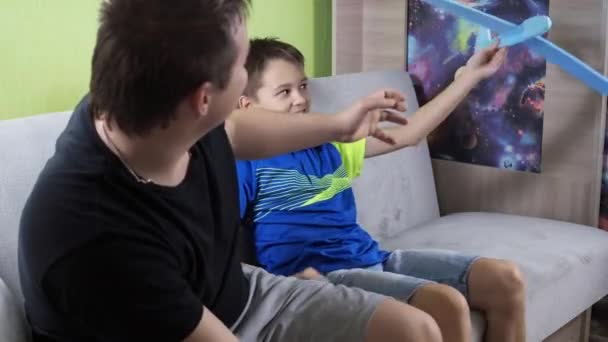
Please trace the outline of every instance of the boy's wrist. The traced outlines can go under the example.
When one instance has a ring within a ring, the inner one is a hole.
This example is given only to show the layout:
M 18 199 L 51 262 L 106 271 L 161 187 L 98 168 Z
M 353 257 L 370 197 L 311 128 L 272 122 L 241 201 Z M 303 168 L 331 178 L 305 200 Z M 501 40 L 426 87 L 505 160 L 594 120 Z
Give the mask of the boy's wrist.
M 480 82 L 485 78 L 479 73 L 465 66 L 457 70 L 455 74 L 455 80 L 463 83 L 473 88 Z

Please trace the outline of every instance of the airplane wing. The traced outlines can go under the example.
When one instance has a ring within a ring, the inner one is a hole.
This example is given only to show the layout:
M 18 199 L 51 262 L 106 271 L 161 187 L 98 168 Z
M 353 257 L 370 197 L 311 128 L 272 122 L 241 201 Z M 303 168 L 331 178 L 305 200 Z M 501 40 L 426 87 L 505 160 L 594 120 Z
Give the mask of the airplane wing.
M 526 19 L 523 23 L 508 31 L 499 34 L 497 38 L 500 40 L 500 47 L 504 47 L 516 45 L 533 38 L 545 34 L 551 27 L 552 23 L 550 18 L 546 16 L 533 16 L 533 17 Z M 491 30 L 482 26 L 480 26 L 478 30 L 476 42 L 475 46 L 475 50 L 483 49 L 490 46 L 495 41 L 491 37 Z
M 564 70 L 585 83 L 591 88 L 604 95 L 608 95 L 608 79 L 573 55 L 551 42 L 540 36 L 538 36 L 522 42 L 530 49 L 545 58 L 547 62 L 558 65 Z M 451 0 L 425 0 L 426 2 L 462 18 L 489 29 L 500 34 L 516 29 L 517 25 L 502 19 Z

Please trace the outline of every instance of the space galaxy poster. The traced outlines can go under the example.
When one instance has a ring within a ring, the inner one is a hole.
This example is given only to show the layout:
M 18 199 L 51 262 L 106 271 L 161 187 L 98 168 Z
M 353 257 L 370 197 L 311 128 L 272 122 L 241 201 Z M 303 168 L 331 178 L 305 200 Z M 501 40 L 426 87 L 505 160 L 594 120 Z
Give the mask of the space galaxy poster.
M 479 84 L 452 114 L 428 138 L 431 154 L 435 158 L 528 172 L 541 173 L 541 156 L 545 90 L 546 61 L 543 57 L 535 54 L 521 44 L 509 48 L 505 63 L 493 77 Z M 478 26 L 453 16 L 428 4 L 422 0 L 408 0 L 407 45 L 407 68 L 414 82 L 420 106 L 432 99 L 452 82 L 457 69 L 465 64 L 474 52 Z M 549 14 L 549 0 L 457 0 L 462 3 L 517 24 L 532 16 Z
M 608 121 L 607 123 L 604 138 L 603 165 L 601 184 L 601 196 L 600 200 L 599 221 L 599 228 L 603 229 L 608 231 Z

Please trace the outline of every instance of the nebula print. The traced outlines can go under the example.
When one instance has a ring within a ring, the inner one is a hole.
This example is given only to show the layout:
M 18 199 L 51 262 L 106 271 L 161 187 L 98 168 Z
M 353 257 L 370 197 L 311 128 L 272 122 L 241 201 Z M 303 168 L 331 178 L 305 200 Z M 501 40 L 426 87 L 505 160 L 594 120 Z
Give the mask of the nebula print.
M 603 229 L 608 231 L 608 121 L 607 123 L 604 139 L 603 166 L 601 186 L 600 211 L 599 222 L 599 227 Z
M 545 91 L 546 62 L 543 57 L 535 54 L 521 44 L 509 48 L 505 63 L 493 77 L 479 84 L 443 124 L 438 127 L 428 138 L 432 157 L 437 158 L 501 168 L 539 173 L 541 169 L 541 154 Z M 479 26 L 455 17 L 420 0 L 409 0 L 408 5 L 407 67 L 415 85 L 420 106 L 425 104 L 448 86 L 458 68 L 464 65 L 473 53 Z M 459 0 L 464 4 L 517 24 L 532 16 L 548 14 L 550 0 Z

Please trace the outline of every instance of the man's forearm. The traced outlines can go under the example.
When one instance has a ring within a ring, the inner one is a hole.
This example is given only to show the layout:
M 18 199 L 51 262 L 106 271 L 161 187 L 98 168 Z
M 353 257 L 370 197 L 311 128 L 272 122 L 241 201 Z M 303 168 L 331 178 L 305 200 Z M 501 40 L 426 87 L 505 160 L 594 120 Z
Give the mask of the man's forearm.
M 238 338 L 209 310 L 207 308 L 203 308 L 203 316 L 196 328 L 183 342 L 238 342 Z
M 238 159 L 259 159 L 315 146 L 331 141 L 339 139 L 341 134 L 336 124 L 335 117 L 321 114 L 294 114 L 280 113 L 259 109 L 249 109 L 234 111 L 226 122 L 225 127 L 235 154 Z

